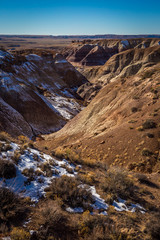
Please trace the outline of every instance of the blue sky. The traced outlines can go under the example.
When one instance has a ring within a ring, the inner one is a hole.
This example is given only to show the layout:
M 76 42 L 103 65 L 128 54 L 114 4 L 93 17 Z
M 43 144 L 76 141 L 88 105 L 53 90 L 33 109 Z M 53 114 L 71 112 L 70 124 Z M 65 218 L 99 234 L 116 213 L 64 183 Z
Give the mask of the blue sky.
M 141 0 L 128 1 L 124 0 L 120 1 L 116 0 L 91 0 L 86 1 L 82 0 L 67 0 L 69 1 L 61 0 L 20 0 L 0 0 L 0 34 L 33 34 L 56 35 L 101 34 L 160 34 L 160 0 L 145 1 Z

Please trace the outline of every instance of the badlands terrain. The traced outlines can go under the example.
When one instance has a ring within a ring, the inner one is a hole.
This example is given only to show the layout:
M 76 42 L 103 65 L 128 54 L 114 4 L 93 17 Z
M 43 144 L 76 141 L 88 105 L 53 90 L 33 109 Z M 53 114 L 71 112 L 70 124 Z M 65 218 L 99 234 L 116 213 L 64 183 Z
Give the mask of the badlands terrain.
M 144 36 L 125 38 L 121 36 L 110 39 L 99 37 L 80 37 L 55 39 L 43 37 L 39 38 L 33 37 L 1 36 L 0 61 L 0 184 L 0 239 L 26 240 L 47 239 L 66 240 L 79 239 L 120 240 L 135 239 L 146 240 L 159 239 L 160 233 L 159 221 L 160 217 L 160 38 L 153 36 L 149 39 Z M 31 39 L 36 42 L 31 44 Z M 22 43 L 28 40 L 27 44 Z M 22 44 L 17 44 L 21 40 Z

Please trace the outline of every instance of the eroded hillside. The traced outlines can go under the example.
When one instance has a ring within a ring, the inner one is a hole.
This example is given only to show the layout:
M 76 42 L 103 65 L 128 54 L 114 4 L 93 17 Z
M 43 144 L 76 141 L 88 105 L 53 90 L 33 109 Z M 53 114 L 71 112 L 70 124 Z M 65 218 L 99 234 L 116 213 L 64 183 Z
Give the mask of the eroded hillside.
M 159 118 L 160 104 L 160 67 L 159 63 L 160 59 L 160 47 L 150 47 L 152 48 L 128 50 L 113 56 L 106 63 L 102 68 L 104 70 L 110 68 L 110 72 L 103 76 L 103 87 L 89 105 L 60 131 L 45 138 L 50 149 L 54 149 L 59 146 L 63 146 L 63 151 L 69 148 L 81 158 L 88 158 L 88 160 L 103 161 L 110 165 L 126 166 L 131 169 L 135 169 L 150 172 L 159 170 L 159 148 L 160 126 Z M 96 76 L 99 80 L 99 74 L 103 72 L 100 68 Z M 133 67 L 138 65 L 138 70 Z M 133 68 L 135 71 L 128 71 Z
M 39 55 L 33 54 L 23 55 L 25 54 L 12 54 L 3 50 L 0 50 L 0 101 L 1 105 L 0 118 L 0 130 L 9 132 L 13 136 L 17 136 L 23 134 L 29 137 L 37 135 L 56 131 L 66 124 L 66 122 L 74 116 L 81 110 L 82 104 L 81 98 L 76 93 L 76 91 L 79 86 L 87 81 L 67 60 L 60 55 L 46 54 Z

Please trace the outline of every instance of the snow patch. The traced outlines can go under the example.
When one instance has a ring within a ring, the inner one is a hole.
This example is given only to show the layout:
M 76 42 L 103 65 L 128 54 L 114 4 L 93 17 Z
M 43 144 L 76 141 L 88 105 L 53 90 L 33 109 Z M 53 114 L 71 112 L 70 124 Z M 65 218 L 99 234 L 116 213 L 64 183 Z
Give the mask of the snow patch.
M 67 160 L 65 160 L 59 161 L 53 158 L 49 155 L 42 153 L 35 149 L 27 148 L 29 149 L 25 150 L 23 155 L 21 155 L 20 159 L 16 167 L 17 174 L 15 178 L 9 179 L 0 179 L 0 183 L 2 186 L 11 188 L 14 192 L 18 193 L 22 193 L 23 196 L 27 197 L 27 196 L 31 198 L 32 200 L 37 202 L 45 193 L 44 189 L 49 186 L 53 178 L 57 177 L 61 177 L 62 175 L 66 175 L 72 177 L 73 177 L 78 173 L 75 171 L 75 167 L 73 164 L 69 164 Z M 38 169 L 39 173 L 43 172 L 39 176 L 35 175 L 34 176 L 34 180 L 29 182 L 28 183 L 27 177 L 25 177 L 22 173 L 24 169 L 30 169 L 32 168 L 34 172 L 35 173 Z M 51 170 L 53 171 L 53 175 L 51 177 L 47 177 L 44 172 L 41 171 L 41 164 L 45 164 L 46 163 L 50 164 Z M 9 159 L 10 156 L 14 154 L 14 150 L 15 151 L 20 147 L 16 144 L 11 142 L 12 150 L 10 150 L 5 153 L 5 157 Z M 69 173 L 68 172 L 64 167 L 68 167 L 73 170 L 73 174 Z
M 79 207 L 75 208 L 67 207 L 66 210 L 67 212 L 72 213 L 83 213 L 84 212 L 83 208 Z
M 64 59 L 60 60 L 56 60 L 55 63 L 55 64 L 64 63 L 68 63 L 68 61 Z
M 129 45 L 129 44 L 128 40 L 122 40 L 121 43 L 123 46 L 124 47 L 130 46 Z
M 26 56 L 26 59 L 29 61 L 38 61 L 43 60 L 41 59 L 43 58 L 38 55 L 34 54 L 30 54 Z
M 70 164 L 66 159 L 58 160 L 54 158 L 49 155 L 39 151 L 39 150 L 31 148 L 27 148 L 24 152 L 20 157 L 19 161 L 16 166 L 17 173 L 15 178 L 9 179 L 0 179 L 0 185 L 6 187 L 11 188 L 14 192 L 19 193 L 26 197 L 30 197 L 32 201 L 38 202 L 39 198 L 45 195 L 45 188 L 49 186 L 54 178 L 60 177 L 64 175 L 71 177 L 74 177 L 78 174 L 75 170 L 76 166 L 72 163 Z M 99 214 L 103 215 L 107 215 L 107 210 L 109 206 L 105 201 L 96 191 L 95 186 L 89 186 L 85 184 L 78 185 L 80 188 L 87 187 L 88 191 L 90 191 L 92 195 L 94 201 L 91 205 L 94 210 L 98 210 Z M 145 209 L 139 204 L 135 204 L 131 203 L 128 207 L 125 200 L 118 198 L 118 201 L 113 200 L 113 205 L 116 211 L 122 211 L 135 212 L 137 208 L 141 213 L 145 213 Z M 11 142 L 10 145 L 13 148 L 5 152 L 1 152 L 0 157 L 2 156 L 7 160 L 9 160 L 16 150 L 20 149 L 19 145 L 15 143 Z M 80 207 L 75 208 L 67 207 L 65 210 L 71 213 L 83 213 L 84 209 Z M 27 169 L 32 169 L 33 174 L 32 175 L 33 179 L 29 180 L 22 172 Z M 42 164 L 48 164 L 52 172 L 51 176 L 47 176 L 47 172 L 41 170 L 41 167 L 45 165 Z M 72 170 L 70 174 L 67 170 L 68 168 Z M 6 142 L 0 141 L 3 145 Z M 92 214 L 97 214 L 93 212 Z
M 68 120 L 70 119 L 82 110 L 82 106 L 75 101 L 74 99 L 70 98 L 70 99 L 65 97 L 59 96 L 61 95 L 52 94 L 51 97 L 47 97 L 48 100 L 54 108 L 58 111 L 61 116 Z
M 11 58 L 13 58 L 13 56 L 8 52 L 0 50 L 0 59 Z
M 99 194 L 97 194 L 95 187 L 96 186 L 92 186 L 88 189 L 90 190 L 95 201 L 94 205 L 93 203 L 92 206 L 93 208 L 98 210 L 103 209 L 107 210 L 108 209 L 108 205 L 105 201 L 105 200 L 101 198 Z
M 121 213 L 121 211 L 134 212 L 136 211 L 136 209 L 140 210 L 141 213 L 145 213 L 145 209 L 141 206 L 139 205 L 141 204 L 131 204 L 131 205 L 127 207 L 126 203 L 125 205 L 126 202 L 127 201 L 120 198 L 118 198 L 118 202 L 114 200 L 113 205 L 116 211 L 120 211 Z

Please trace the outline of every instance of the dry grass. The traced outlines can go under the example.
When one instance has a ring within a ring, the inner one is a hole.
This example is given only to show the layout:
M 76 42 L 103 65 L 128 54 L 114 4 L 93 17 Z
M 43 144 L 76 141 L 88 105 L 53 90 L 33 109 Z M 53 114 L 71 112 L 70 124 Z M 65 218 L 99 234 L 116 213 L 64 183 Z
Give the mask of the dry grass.
M 20 228 L 16 227 L 18 228 L 13 228 L 13 229 L 10 234 L 12 240 L 30 240 L 30 236 L 31 237 L 29 232 L 23 229 L 24 228 Z
M 159 222 L 160 218 L 160 212 L 156 212 L 158 213 L 153 214 L 149 220 L 148 220 L 146 224 L 146 228 L 145 231 L 150 235 L 150 239 L 155 240 L 159 240 L 160 234 L 160 226 Z
M 0 132 L 0 141 L 4 141 L 9 142 L 12 140 L 11 136 L 6 132 Z

